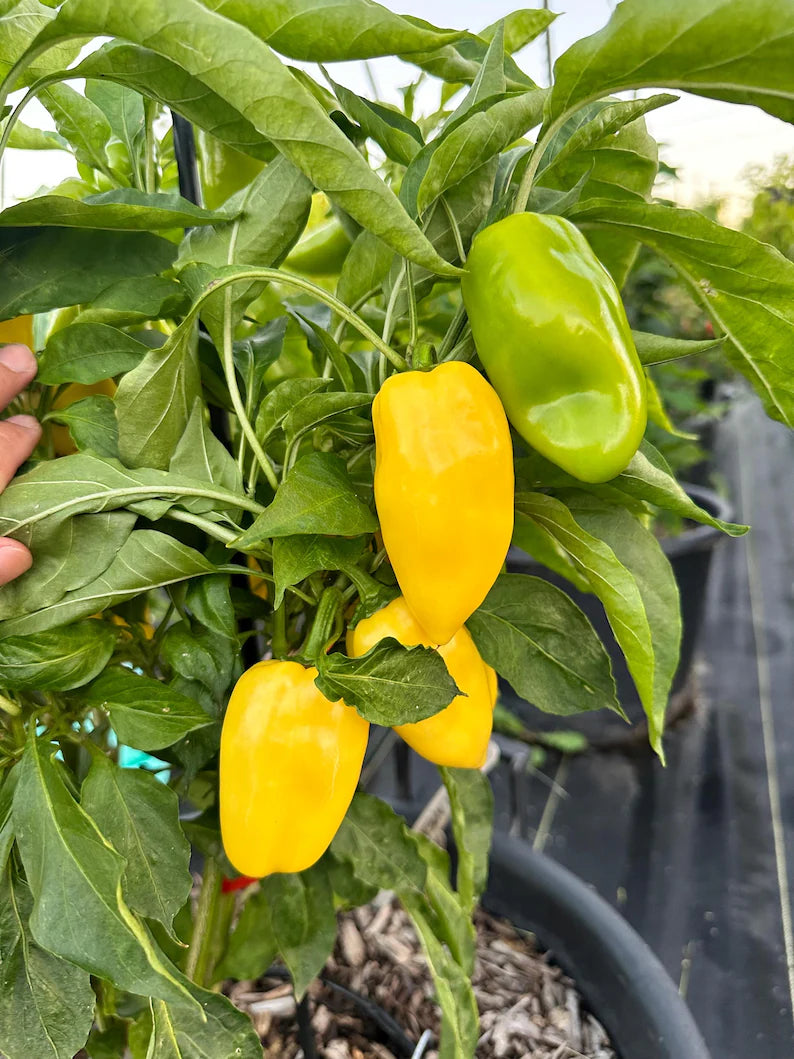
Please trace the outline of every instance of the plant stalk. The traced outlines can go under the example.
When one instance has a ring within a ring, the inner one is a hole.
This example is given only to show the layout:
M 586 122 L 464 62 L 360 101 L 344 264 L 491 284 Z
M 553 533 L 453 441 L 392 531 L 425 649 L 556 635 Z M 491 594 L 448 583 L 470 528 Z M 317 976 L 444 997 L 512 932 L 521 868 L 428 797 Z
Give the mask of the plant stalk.
M 213 939 L 213 931 L 222 882 L 222 872 L 215 857 L 207 856 L 205 861 L 201 887 L 194 926 L 185 966 L 186 976 L 200 986 L 204 987 L 208 973 Z

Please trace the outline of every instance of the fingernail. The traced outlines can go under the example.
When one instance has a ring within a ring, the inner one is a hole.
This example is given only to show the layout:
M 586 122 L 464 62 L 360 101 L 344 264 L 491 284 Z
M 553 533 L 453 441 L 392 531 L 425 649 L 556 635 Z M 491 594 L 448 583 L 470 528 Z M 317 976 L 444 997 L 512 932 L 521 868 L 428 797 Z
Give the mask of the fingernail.
M 0 549 L 27 550 L 23 544 L 11 538 L 0 538 Z
M 14 344 L 0 348 L 0 363 L 13 372 L 23 374 L 29 374 L 36 369 L 36 358 L 26 346 L 19 344 Z
M 41 430 L 40 425 L 35 416 L 21 414 L 7 418 L 5 422 L 13 424 L 27 430 L 33 431 L 38 433 Z

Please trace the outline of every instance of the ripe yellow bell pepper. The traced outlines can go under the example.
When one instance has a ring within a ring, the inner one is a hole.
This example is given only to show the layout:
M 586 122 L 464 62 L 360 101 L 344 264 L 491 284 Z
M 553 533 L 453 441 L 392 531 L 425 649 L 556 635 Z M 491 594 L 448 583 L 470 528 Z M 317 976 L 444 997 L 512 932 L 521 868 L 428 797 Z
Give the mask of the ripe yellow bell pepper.
M 33 349 L 33 316 L 28 314 L 0 322 L 0 345 L 21 343 Z
M 449 671 L 463 695 L 457 697 L 438 714 L 419 722 L 397 726 L 394 730 L 419 754 L 435 764 L 461 768 L 479 768 L 484 764 L 491 732 L 497 689 L 496 673 L 482 659 L 466 627 L 458 630 L 449 642 L 438 648 Z M 362 620 L 347 634 L 347 652 L 354 657 L 364 654 L 384 638 L 392 637 L 405 646 L 432 646 L 432 641 L 416 621 L 403 598 L 399 597 L 370 617 Z
M 445 362 L 428 372 L 411 371 L 389 376 L 372 403 L 376 445 L 375 498 L 384 544 L 406 603 L 433 644 L 448 643 L 486 596 L 505 559 L 513 530 L 514 480 L 511 439 L 506 415 L 497 394 L 480 373 L 468 363 Z
M 239 873 L 259 878 L 274 872 L 299 872 L 313 865 L 328 848 L 350 804 L 358 782 L 368 738 L 369 723 L 341 700 L 331 703 L 314 684 L 317 670 L 292 661 L 268 660 L 254 665 L 240 677 L 231 695 L 223 724 L 220 753 L 220 813 L 223 842 L 227 856 Z

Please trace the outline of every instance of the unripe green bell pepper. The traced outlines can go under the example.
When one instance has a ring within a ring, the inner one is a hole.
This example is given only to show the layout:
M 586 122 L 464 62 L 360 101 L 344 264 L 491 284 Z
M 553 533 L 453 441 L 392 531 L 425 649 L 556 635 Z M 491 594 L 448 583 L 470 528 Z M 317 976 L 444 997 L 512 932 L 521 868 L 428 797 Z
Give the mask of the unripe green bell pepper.
M 203 201 L 207 209 L 218 209 L 233 194 L 250 183 L 263 168 L 264 162 L 236 150 L 202 130 L 198 131 L 198 161 Z
M 514 428 L 533 448 L 578 479 L 592 483 L 608 481 L 624 470 L 642 441 L 647 418 L 645 380 L 617 287 L 579 230 L 568 220 L 554 216 L 523 213 L 512 215 L 484 229 L 475 237 L 462 282 L 462 292 L 478 354 Z

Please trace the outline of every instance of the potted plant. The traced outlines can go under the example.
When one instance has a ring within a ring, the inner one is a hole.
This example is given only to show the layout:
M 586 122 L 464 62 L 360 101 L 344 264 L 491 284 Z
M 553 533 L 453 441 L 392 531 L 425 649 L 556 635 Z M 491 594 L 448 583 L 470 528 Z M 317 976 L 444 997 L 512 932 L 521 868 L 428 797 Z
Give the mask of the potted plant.
M 89 1053 L 257 1058 L 262 1047 L 250 1021 L 213 988 L 221 976 L 282 959 L 300 996 L 332 949 L 337 910 L 388 888 L 399 895 L 421 936 L 442 1012 L 441 1055 L 473 1056 L 479 1033 L 471 988 L 472 910 L 485 883 L 492 795 L 481 772 L 498 674 L 546 711 L 620 710 L 608 653 L 584 613 L 562 592 L 538 578 L 499 572 L 511 539 L 602 601 L 647 716 L 652 747 L 663 758 L 663 716 L 678 657 L 680 618 L 675 578 L 647 519 L 657 508 L 738 535 L 689 498 L 644 435 L 648 366 L 702 347 L 628 330 L 618 293 L 640 241 L 669 258 L 699 291 L 727 352 L 778 419 L 793 418 L 789 354 L 794 267 L 768 246 L 692 212 L 649 202 L 658 157 L 642 115 L 676 100 L 670 92 L 620 100 L 623 90 L 671 87 L 758 106 L 790 121 L 793 67 L 780 44 L 792 15 L 766 0 L 728 10 L 714 0 L 622 3 L 602 31 L 560 56 L 551 89 L 538 88 L 512 58 L 553 16 L 523 9 L 476 34 L 440 29 L 367 1 L 283 4 L 69 0 L 58 6 L 5 5 L 1 14 L 3 150 L 47 147 L 72 152 L 79 176 L 0 212 L 0 318 L 34 317 L 39 379 L 12 407 L 39 417 L 44 440 L 0 499 L 0 532 L 31 548 L 32 568 L 0 590 L 2 961 L 0 1049 L 8 1058 Z M 354 792 L 370 725 L 393 727 L 442 765 L 459 856 L 454 886 L 446 856 L 379 800 Z M 329 64 L 396 54 L 441 83 L 438 113 L 419 117 L 412 85 L 401 109 L 353 93 Z M 241 180 L 237 155 L 210 209 L 189 200 L 198 181 L 175 165 L 186 121 L 204 131 L 199 151 L 230 149 L 251 159 Z M 23 120 L 34 97 L 54 116 L 56 133 L 33 129 Z M 120 768 L 125 746 L 157 757 L 156 772 Z M 191 900 L 190 847 L 203 858 L 201 886 Z M 240 892 L 223 879 L 262 877 Z M 548 306 L 579 322 L 566 328 Z

